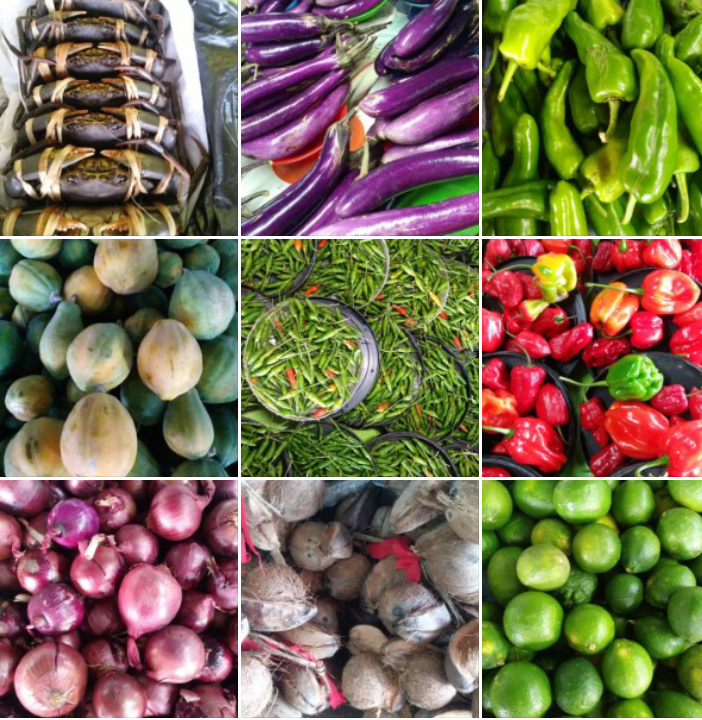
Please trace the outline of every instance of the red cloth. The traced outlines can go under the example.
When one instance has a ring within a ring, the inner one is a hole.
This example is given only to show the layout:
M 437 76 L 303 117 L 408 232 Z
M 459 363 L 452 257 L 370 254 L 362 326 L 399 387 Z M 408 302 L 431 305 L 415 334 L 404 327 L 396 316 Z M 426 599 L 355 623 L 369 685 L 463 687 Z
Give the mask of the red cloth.
M 368 553 L 373 559 L 380 560 L 393 555 L 397 557 L 396 569 L 405 570 L 406 574 L 407 580 L 411 582 L 420 583 L 422 574 L 420 558 L 410 549 L 412 544 L 410 538 L 403 536 L 397 536 L 368 546 Z

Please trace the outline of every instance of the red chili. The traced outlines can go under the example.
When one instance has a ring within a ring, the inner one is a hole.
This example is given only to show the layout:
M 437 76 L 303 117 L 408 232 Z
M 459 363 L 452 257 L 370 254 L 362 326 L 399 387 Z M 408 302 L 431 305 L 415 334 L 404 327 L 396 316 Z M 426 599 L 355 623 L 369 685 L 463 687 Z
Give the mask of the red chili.
M 511 428 L 519 418 L 516 399 L 510 392 L 503 390 L 498 390 L 494 391 L 484 387 L 481 392 L 481 417 L 482 425 L 492 428 Z M 492 433 L 497 431 L 486 428 L 485 432 Z
M 311 286 L 305 291 L 305 295 L 308 296 L 315 294 L 318 290 L 318 286 L 314 285 L 312 286 Z
M 608 477 L 625 464 L 626 457 L 616 445 L 613 443 L 602 449 L 597 453 L 591 457 L 589 464 L 590 469 L 595 477 Z
M 551 354 L 551 349 L 548 342 L 539 334 L 527 330 L 523 330 L 507 342 L 507 350 L 518 352 L 525 353 L 532 359 L 540 359 Z
M 686 388 L 681 384 L 666 385 L 650 401 L 650 405 L 657 410 L 667 415 L 679 415 L 685 413 L 688 409 L 689 405 Z
M 623 273 L 644 267 L 643 252 L 644 245 L 643 241 L 630 239 L 622 239 L 619 243 L 613 247 L 612 260 L 614 266 L 619 273 Z
M 533 322 L 520 310 L 522 303 L 520 305 L 516 308 L 511 308 L 503 310 L 503 320 L 505 324 L 506 332 L 511 335 L 515 336 L 524 330 L 531 330 Z
M 542 241 L 532 238 L 515 238 L 508 241 L 513 253 L 520 256 L 527 257 L 537 257 L 546 252 Z
M 670 350 L 673 354 L 683 357 L 690 361 L 698 364 L 702 364 L 702 321 L 700 321 L 680 328 L 674 333 L 669 342 Z
M 648 349 L 655 346 L 663 339 L 664 333 L 664 324 L 662 318 L 654 313 L 643 311 L 638 311 L 632 317 L 630 323 L 632 332 L 631 343 L 632 347 L 639 350 Z
M 693 387 L 688 396 L 689 409 L 690 415 L 692 419 L 702 419 L 702 389 Z
M 536 321 L 532 324 L 532 330 L 549 340 L 554 337 L 568 330 L 570 324 L 570 320 L 563 308 L 551 307 L 543 311 Z
M 669 428 L 670 422 L 664 414 L 642 402 L 634 400 L 627 401 L 615 401 L 605 413 L 604 425 L 612 440 L 627 457 L 639 460 L 644 460 L 657 457 L 658 438 Z
M 510 374 L 510 391 L 515 396 L 517 403 L 517 409 L 521 417 L 530 413 L 534 410 L 539 389 L 546 379 L 546 372 L 543 367 L 532 365 L 517 365 L 512 370 Z
M 523 287 L 517 273 L 507 270 L 495 274 L 484 283 L 484 289 L 486 293 L 498 299 L 504 308 L 516 308 L 523 298 L 524 294 Z
M 505 330 L 502 316 L 498 313 L 482 307 L 481 312 L 481 347 L 484 352 L 493 352 L 499 349 L 505 337 Z
M 568 362 L 576 356 L 593 340 L 594 334 L 594 328 L 590 323 L 586 322 L 577 325 L 567 331 L 556 336 L 549 341 L 552 357 L 559 362 Z
M 512 477 L 512 475 L 505 469 L 497 467 L 483 467 L 482 472 L 482 477 Z
M 591 238 L 575 238 L 570 241 L 570 247 L 568 254 L 574 262 L 578 275 L 589 275 L 592 267 L 593 259 L 593 244 Z
M 693 420 L 672 427 L 659 438 L 658 447 L 658 455 L 667 460 L 669 477 L 702 477 L 702 420 Z
M 492 358 L 483 366 L 482 379 L 483 386 L 495 390 L 509 390 L 509 377 L 506 364 L 500 358 Z
M 691 277 L 679 272 L 671 270 L 657 270 L 648 274 L 642 284 L 643 291 L 642 306 L 651 312 L 661 315 L 673 315 L 682 313 L 692 308 L 697 302 L 700 296 L 700 288 Z
M 702 302 L 698 302 L 690 309 L 684 312 L 673 315 L 673 321 L 677 326 L 681 327 L 702 321 Z
M 632 345 L 625 339 L 598 338 L 589 344 L 583 352 L 582 357 L 588 367 L 603 367 L 612 364 L 622 356 L 629 354 Z
M 668 269 L 674 269 L 678 266 L 682 259 L 682 247 L 679 240 L 670 238 L 654 238 L 646 241 L 642 256 L 646 265 Z
M 536 279 L 533 275 L 521 272 L 522 273 L 516 273 L 522 286 L 524 297 L 527 300 L 537 300 L 543 297 L 542 291 L 536 283 Z
M 512 254 L 512 251 L 509 242 L 505 239 L 492 238 L 486 243 L 484 254 L 484 259 L 492 269 L 494 268 L 502 262 L 510 258 Z
M 297 252 L 298 250 L 298 252 L 302 250 L 302 240 L 300 239 L 295 239 L 294 242 L 294 247 Z
M 680 415 L 671 415 L 669 418 L 671 427 L 673 427 L 682 423 L 687 422 L 686 418 Z
M 297 385 L 296 375 L 294 370 L 291 366 L 286 369 L 286 374 L 291 388 L 295 389 Z
M 520 417 L 509 430 L 502 430 L 506 437 L 500 444 L 505 448 L 512 459 L 520 463 L 536 466 L 541 472 L 548 473 L 558 472 L 567 461 L 562 441 L 551 425 L 539 419 L 531 417 Z
M 539 389 L 536 402 L 536 413 L 538 418 L 552 425 L 557 426 L 566 424 L 570 421 L 570 416 L 567 402 L 563 392 L 555 385 L 548 383 L 544 383 Z
M 604 426 L 605 409 L 602 401 L 597 398 L 592 398 L 580 404 L 579 409 L 580 419 L 582 428 L 592 434 L 595 440 L 601 448 L 605 447 L 610 441 L 609 435 Z
M 594 256 L 592 266 L 596 273 L 603 275 L 611 273 L 615 269 L 613 261 L 614 246 L 608 241 L 601 241 L 597 246 Z

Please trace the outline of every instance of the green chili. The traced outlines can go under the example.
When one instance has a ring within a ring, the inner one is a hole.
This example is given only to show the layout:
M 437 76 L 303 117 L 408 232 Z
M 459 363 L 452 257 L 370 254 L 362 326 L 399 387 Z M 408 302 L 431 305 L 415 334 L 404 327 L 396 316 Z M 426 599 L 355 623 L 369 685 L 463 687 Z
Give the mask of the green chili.
M 396 436 L 381 436 L 371 444 L 370 449 L 379 477 L 445 477 L 454 475 L 444 456 L 439 449 L 422 437 L 404 433 L 400 433 Z
M 294 291 L 310 269 L 315 257 L 315 240 L 293 239 L 284 240 L 270 239 L 241 239 L 242 284 L 265 295 L 275 297 Z
M 351 430 L 328 423 L 302 426 L 290 434 L 286 447 L 290 457 L 292 472 L 295 477 L 328 477 L 341 476 L 372 477 L 376 475 L 375 467 L 370 452 L 366 446 Z

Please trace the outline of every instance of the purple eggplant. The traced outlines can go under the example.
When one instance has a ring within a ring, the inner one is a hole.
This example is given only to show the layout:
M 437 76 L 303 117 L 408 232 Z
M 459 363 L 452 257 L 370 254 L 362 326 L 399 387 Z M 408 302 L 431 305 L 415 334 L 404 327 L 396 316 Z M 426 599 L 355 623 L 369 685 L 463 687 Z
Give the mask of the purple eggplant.
M 435 0 L 432 4 L 420 12 L 401 29 L 396 38 L 394 45 L 394 54 L 405 59 L 416 54 L 429 44 L 441 30 L 450 21 L 459 0 Z
M 392 117 L 411 109 L 421 102 L 429 98 L 459 82 L 470 80 L 479 73 L 479 60 L 477 56 L 464 59 L 444 59 L 415 75 L 409 77 L 406 82 L 398 83 L 368 95 L 361 103 L 359 108 L 372 117 Z
M 373 135 L 381 139 L 388 139 L 395 143 L 405 145 L 415 145 L 424 143 L 455 128 L 468 117 L 478 105 L 480 96 L 480 77 L 474 79 L 455 89 L 427 100 L 411 110 L 391 120 L 378 120 Z
M 477 146 L 480 140 L 480 129 L 476 127 L 466 131 L 461 131 L 451 134 L 441 136 L 420 145 L 394 145 L 385 151 L 381 159 L 381 164 L 387 164 L 403 158 L 433 151 L 455 147 L 464 147 Z
M 246 142 L 272 131 L 297 118 L 308 109 L 314 105 L 348 76 L 349 70 L 336 70 L 322 77 L 315 83 L 294 97 L 290 98 L 275 106 L 241 120 L 241 141 Z
M 382 0 L 352 0 L 343 4 L 332 7 L 325 7 L 315 6 L 312 12 L 317 15 L 324 16 L 328 18 L 343 19 L 357 16 L 365 13 L 376 7 Z
M 480 193 L 473 193 L 444 201 L 421 206 L 394 209 L 338 220 L 312 232 L 312 237 L 420 237 L 441 236 L 469 228 L 479 223 Z
M 449 150 L 443 150 L 412 156 L 388 165 L 382 165 L 355 182 L 338 202 L 336 213 L 340 218 L 347 218 L 371 212 L 398 194 L 426 184 L 476 174 L 479 170 L 479 149 L 458 148 Z
M 350 1 L 348 0 L 316 0 L 315 5 L 321 8 L 331 8 L 346 4 Z M 324 12 L 323 10 L 320 12 Z
M 293 156 L 310 145 L 321 136 L 336 118 L 348 94 L 349 87 L 348 83 L 342 83 L 324 98 L 306 112 L 303 116 L 295 118 L 284 126 L 277 128 L 271 132 L 241 144 L 241 152 L 248 157 L 267 160 L 280 160 Z
M 326 199 L 304 223 L 298 228 L 293 229 L 296 235 L 308 236 L 316 230 L 338 219 L 336 213 L 336 206 L 338 201 L 345 193 L 358 176 L 360 171 L 356 169 L 349 171 L 342 179 L 338 185 Z
M 314 0 L 300 0 L 294 7 L 288 10 L 289 13 L 298 14 L 309 13 L 314 5 Z
M 325 16 L 310 14 L 295 15 L 285 12 L 278 12 L 252 15 L 242 15 L 241 20 L 241 41 L 246 43 L 253 42 L 270 42 L 285 41 L 320 36 L 328 32 L 353 28 L 347 23 L 330 22 Z
M 262 13 L 272 13 L 283 12 L 287 4 L 287 0 L 267 0 L 261 4 L 259 12 Z
M 384 76 L 389 74 L 389 69 L 385 61 L 393 54 L 393 49 L 394 37 L 386 44 L 376 58 L 374 64 L 376 72 L 379 76 Z
M 273 67 L 293 64 L 317 55 L 331 44 L 334 38 L 331 34 L 324 36 L 286 42 L 270 43 L 259 43 L 247 44 L 245 50 L 245 57 L 247 62 L 267 67 Z
M 253 217 L 241 224 L 241 234 L 246 237 L 257 236 L 283 236 L 288 234 L 301 224 L 334 189 L 347 168 L 350 132 L 348 118 L 334 124 L 327 130 L 321 154 L 315 165 L 310 172 L 259 209 Z

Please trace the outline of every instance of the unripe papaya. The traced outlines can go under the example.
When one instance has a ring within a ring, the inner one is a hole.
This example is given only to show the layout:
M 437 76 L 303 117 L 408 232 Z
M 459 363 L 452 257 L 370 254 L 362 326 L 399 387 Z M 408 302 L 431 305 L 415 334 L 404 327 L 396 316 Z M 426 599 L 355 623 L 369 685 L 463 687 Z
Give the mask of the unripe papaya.
M 51 320 L 42 334 L 39 346 L 39 354 L 43 365 L 52 376 L 58 379 L 66 379 L 69 375 L 67 360 L 68 349 L 75 338 L 83 329 L 82 315 L 79 307 L 74 301 L 63 301 L 58 305 Z

